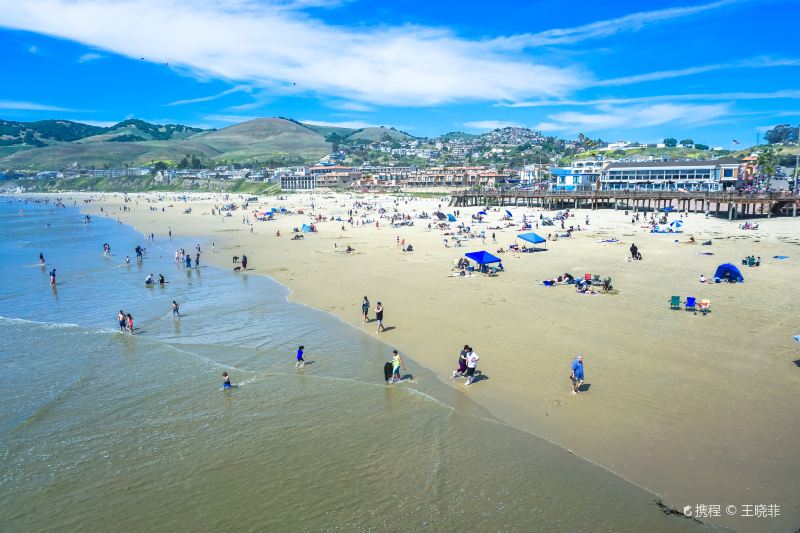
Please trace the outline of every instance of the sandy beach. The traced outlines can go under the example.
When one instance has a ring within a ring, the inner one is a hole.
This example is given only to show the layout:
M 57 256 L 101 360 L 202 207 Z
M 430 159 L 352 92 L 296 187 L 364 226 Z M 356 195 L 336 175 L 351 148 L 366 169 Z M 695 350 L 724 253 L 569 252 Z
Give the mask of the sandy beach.
M 530 208 L 511 208 L 513 226 L 502 229 L 504 210 L 490 209 L 484 225 L 469 222 L 478 207 L 464 208 L 450 230 L 428 229 L 429 221 L 414 218 L 422 212 L 452 212 L 445 199 L 417 199 L 389 196 L 315 193 L 262 198 L 228 217 L 211 214 L 211 209 L 229 203 L 244 204 L 243 197 L 199 194 L 180 200 L 177 194 L 130 195 L 127 204 L 119 194 L 61 194 L 60 198 L 76 200 L 86 213 L 113 217 L 163 241 L 170 227 L 174 236 L 197 236 L 203 250 L 202 261 L 231 269 L 233 256 L 248 255 L 248 271 L 230 275 L 267 275 L 291 288 L 293 300 L 331 313 L 394 346 L 415 364 L 424 366 L 505 423 L 543 437 L 655 493 L 676 510 L 688 505 L 781 505 L 780 518 L 721 516 L 702 520 L 743 531 L 787 531 L 800 524 L 800 503 L 795 492 L 800 470 L 796 455 L 800 415 L 796 395 L 800 381 L 800 351 L 792 337 L 800 333 L 796 312 L 800 289 L 793 278 L 800 270 L 800 218 L 758 219 L 758 231 L 739 229 L 739 223 L 688 213 L 683 234 L 651 234 L 622 210 L 580 210 L 566 223 L 583 229 L 548 245 L 545 253 L 501 253 L 505 270 L 497 276 L 448 277 L 454 263 L 468 251 L 507 249 L 515 241 L 524 215 L 535 219 L 556 214 Z M 615 290 L 610 294 L 577 294 L 572 286 L 544 287 L 541 282 L 567 272 L 611 277 Z M 483 378 L 470 387 L 450 378 L 462 345 L 471 344 L 479 355 Z M 700 284 L 699 275 L 712 276 L 719 263 L 739 263 L 747 255 L 761 256 L 761 267 L 741 267 L 745 283 Z M 360 308 L 362 296 L 384 304 L 386 331 L 376 335 L 376 323 L 362 324 Z M 669 310 L 671 295 L 710 299 L 711 314 Z M 570 364 L 577 353 L 583 354 L 586 371 L 584 392 L 571 395 Z M 451 232 L 461 222 L 487 234 L 485 245 L 479 237 L 454 248 Z M 375 208 L 411 215 L 414 225 L 395 228 Z M 374 208 L 354 210 L 372 222 L 356 226 L 330 219 L 347 219 L 355 201 Z M 274 207 L 292 211 L 271 221 L 257 221 L 252 213 Z M 292 240 L 293 229 L 312 222 L 314 216 L 327 217 L 301 240 Z M 630 243 L 636 243 L 644 260 L 628 261 Z M 558 226 L 534 229 L 538 234 L 562 233 Z M 413 244 L 414 252 L 401 252 L 397 238 Z M 691 235 L 698 243 L 711 239 L 712 246 L 686 244 Z

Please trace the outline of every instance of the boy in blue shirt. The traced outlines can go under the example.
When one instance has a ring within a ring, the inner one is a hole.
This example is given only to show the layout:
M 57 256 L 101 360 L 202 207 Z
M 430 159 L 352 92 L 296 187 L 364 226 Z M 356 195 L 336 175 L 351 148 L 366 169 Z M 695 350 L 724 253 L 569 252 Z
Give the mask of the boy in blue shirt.
M 303 347 L 302 345 L 298 348 L 296 357 L 297 361 L 296 363 L 296 367 L 302 367 L 306 364 L 303 358 L 304 349 L 304 345 Z
M 582 355 L 578 354 L 576 358 L 572 363 L 571 368 L 571 373 L 570 378 L 573 385 L 572 394 L 577 395 L 580 391 L 581 386 L 584 382 L 584 369 L 582 359 Z

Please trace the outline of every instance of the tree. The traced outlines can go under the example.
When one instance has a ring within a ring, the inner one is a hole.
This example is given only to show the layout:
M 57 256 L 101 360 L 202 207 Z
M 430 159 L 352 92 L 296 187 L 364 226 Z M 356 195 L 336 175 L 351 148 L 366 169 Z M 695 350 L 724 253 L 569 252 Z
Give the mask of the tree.
M 775 175 L 778 162 L 778 156 L 772 147 L 767 147 L 759 153 L 758 158 L 759 172 L 762 177 L 766 177 L 766 188 L 770 187 L 771 178 Z
M 184 169 L 188 168 L 189 164 L 189 160 L 188 162 L 187 156 L 184 156 L 177 166 L 178 169 Z
M 673 138 L 665 138 L 663 142 L 664 142 L 665 146 L 668 147 L 672 148 L 677 146 L 677 139 Z
M 202 169 L 203 167 L 202 163 L 199 158 L 196 157 L 198 156 L 192 155 L 191 160 L 191 168 L 194 169 Z
M 685 139 L 681 140 L 679 144 L 680 144 L 685 146 L 694 145 L 694 141 L 691 139 Z
M 788 124 L 783 124 L 781 125 L 777 125 L 765 133 L 764 138 L 769 144 L 784 143 L 796 143 L 798 140 L 798 128 L 792 127 Z
M 158 161 L 153 165 L 153 169 L 154 173 L 162 172 L 167 170 L 168 167 L 166 163 L 162 161 Z
M 709 150 L 709 146 L 704 144 L 694 144 L 695 149 L 700 150 Z

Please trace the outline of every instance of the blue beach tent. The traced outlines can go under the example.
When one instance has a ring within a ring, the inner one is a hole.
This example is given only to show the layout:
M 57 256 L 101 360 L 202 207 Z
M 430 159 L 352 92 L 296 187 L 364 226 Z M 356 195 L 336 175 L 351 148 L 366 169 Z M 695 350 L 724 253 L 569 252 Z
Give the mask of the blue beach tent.
M 466 257 L 474 261 L 480 265 L 485 265 L 498 262 L 498 263 L 502 260 L 486 251 L 481 251 L 477 252 L 464 253 Z
M 487 212 L 483 210 L 476 213 L 479 215 L 486 216 L 487 214 Z
M 533 232 L 528 233 L 518 234 L 517 237 L 534 245 L 534 251 L 536 244 L 545 243 L 546 246 L 546 239 L 537 234 Z
M 744 282 L 743 276 L 737 267 L 729 263 L 719 265 L 714 275 L 714 278 L 725 279 L 727 274 L 727 278 L 731 281 L 738 282 Z
M 451 214 L 447 214 L 447 218 L 449 222 L 456 222 L 456 218 L 455 216 Z
M 311 232 L 313 231 L 311 227 L 309 225 L 305 224 L 303 224 L 301 228 L 302 232 Z

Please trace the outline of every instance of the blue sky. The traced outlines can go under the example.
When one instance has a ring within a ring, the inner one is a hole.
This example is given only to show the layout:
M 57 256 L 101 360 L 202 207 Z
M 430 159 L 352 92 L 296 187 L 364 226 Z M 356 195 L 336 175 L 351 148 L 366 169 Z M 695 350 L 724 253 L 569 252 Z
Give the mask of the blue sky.
M 257 117 L 284 116 L 304 121 L 358 127 L 370 125 L 393 126 L 424 137 L 452 131 L 482 132 L 502 125 L 522 125 L 569 139 L 581 133 L 611 141 L 624 139 L 653 142 L 669 136 L 728 147 L 733 138 L 750 145 L 769 125 L 800 122 L 800 44 L 792 29 L 800 18 L 800 2 L 784 0 L 726 0 L 691 2 L 559 2 L 536 0 L 515 2 L 307 0 L 0 0 L 0 46 L 5 54 L 0 76 L 0 117 L 13 120 L 61 118 L 107 125 L 129 117 L 217 128 Z

